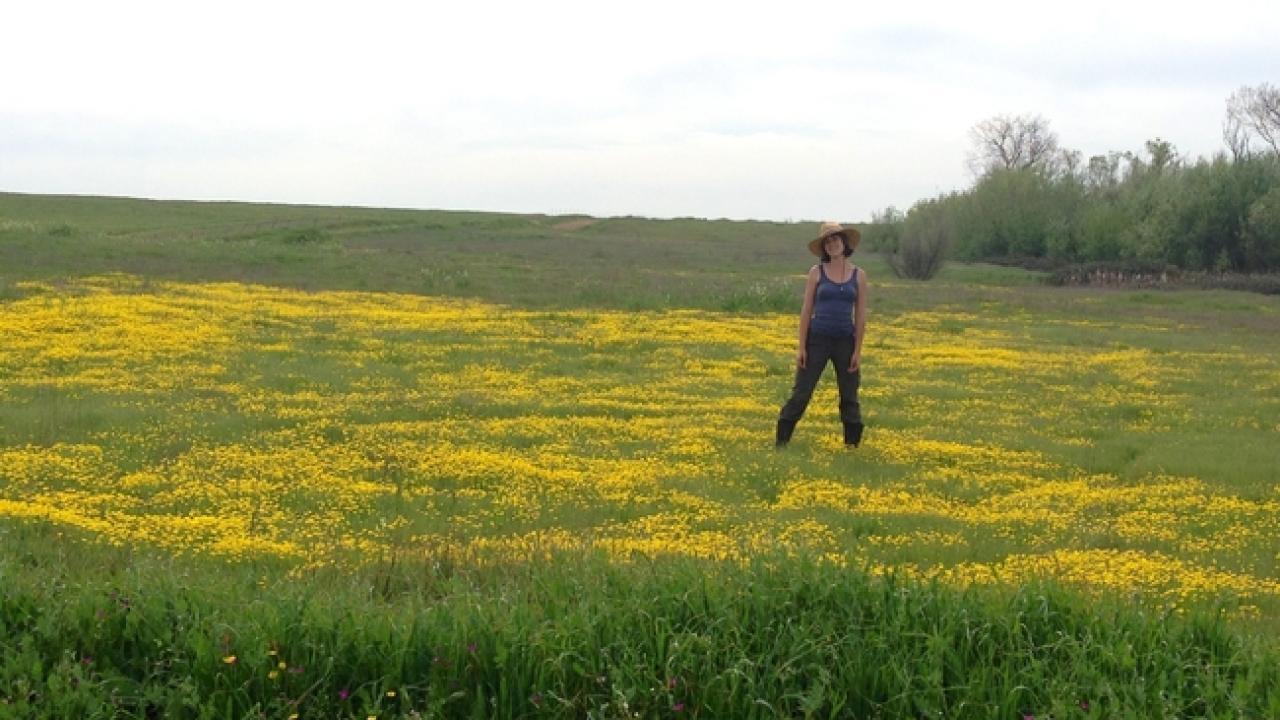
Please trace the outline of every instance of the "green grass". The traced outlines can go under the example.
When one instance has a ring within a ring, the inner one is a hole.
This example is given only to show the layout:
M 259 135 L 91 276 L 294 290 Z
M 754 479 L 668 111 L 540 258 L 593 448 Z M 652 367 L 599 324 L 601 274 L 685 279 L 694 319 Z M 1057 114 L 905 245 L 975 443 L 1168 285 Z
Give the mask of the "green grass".
M 470 568 L 439 557 L 434 564 L 385 564 L 365 570 L 288 577 L 271 564 L 229 568 L 210 581 L 202 564 L 122 550 L 81 559 L 68 540 L 40 527 L 10 526 L 5 532 L 27 550 L 0 560 L 0 629 L 12 640 L 0 652 L 0 711 L 15 717 L 329 717 L 532 717 L 1023 717 L 1269 717 L 1280 711 L 1276 650 L 1242 638 L 1208 612 L 1179 618 L 1118 599 L 1088 603 L 1050 584 L 970 593 L 779 558 L 737 568 L 682 561 L 620 565 L 592 556 L 569 556 L 521 566 Z
M 810 224 L 608 218 L 583 227 L 565 226 L 577 217 L 212 203 L 172 202 L 0 194 L 0 269 L 0 280 L 57 280 L 68 276 L 118 272 L 158 279 L 263 283 L 307 290 L 370 290 L 470 297 L 528 307 L 604 307 L 630 309 L 701 307 L 735 311 L 790 310 L 806 269 L 804 245 L 812 231 Z M 879 257 L 859 257 L 873 273 L 887 274 Z M 290 242 L 297 233 L 319 234 L 323 242 Z
M 364 558 L 347 568 L 303 571 L 284 563 L 165 556 L 147 548 L 114 548 L 47 524 L 5 518 L 0 526 L 0 717 L 404 717 L 675 717 L 1109 717 L 1268 717 L 1280 714 L 1274 603 L 1243 619 L 1230 601 L 1162 610 L 1143 600 L 1042 584 L 967 590 L 898 577 L 888 580 L 792 556 L 759 558 L 745 566 L 673 559 L 610 563 L 592 552 L 525 564 L 475 565 L 446 551 Z M 934 282 L 897 281 L 874 256 L 854 255 L 873 279 L 865 407 L 874 424 L 862 455 L 833 455 L 821 442 L 827 419 L 815 405 L 788 454 L 767 447 L 772 417 L 736 417 L 760 442 L 717 441 L 730 470 L 672 479 L 669 487 L 735 507 L 774 503 L 795 478 L 834 478 L 863 487 L 928 492 L 968 505 L 992 496 L 946 456 L 877 460 L 876 432 L 918 434 L 925 439 L 1038 452 L 1064 468 L 1050 480 L 1106 474 L 1117 487 L 1141 487 L 1162 476 L 1197 479 L 1216 497 L 1274 504 L 1280 409 L 1280 299 L 1233 292 L 1137 292 L 1046 287 L 1036 274 L 1012 268 L 951 264 Z M 466 298 L 546 312 L 547 326 L 571 334 L 572 311 L 699 309 L 746 317 L 797 312 L 813 224 L 610 218 L 584 225 L 569 217 L 0 195 L 0 304 L 37 296 L 81 293 L 81 277 L 116 272 L 152 281 L 252 283 L 313 291 L 352 290 Z M 342 448 L 353 428 L 377 422 L 510 419 L 528 426 L 496 438 L 459 430 L 455 438 L 518 455 L 554 442 L 535 427 L 539 418 L 608 417 L 620 425 L 657 416 L 644 408 L 582 412 L 576 394 L 500 402 L 500 386 L 435 393 L 417 386 L 425 362 L 410 349 L 441 345 L 448 368 L 479 364 L 644 388 L 670 381 L 645 361 L 671 348 L 658 341 L 620 342 L 590 353 L 554 346 L 552 330 L 508 354 L 500 338 L 402 328 L 357 332 L 337 320 L 311 320 L 261 310 L 250 317 L 222 376 L 304 407 L 308 390 L 359 398 L 371 378 L 402 394 L 403 404 L 307 409 L 302 420 L 246 414 L 231 395 L 193 382 L 159 396 L 145 388 L 109 397 L 49 386 L 10 387 L 0 402 L 0 449 L 82 442 L 103 446 L 117 469 L 162 468 L 196 446 L 238 443 L 270 450 L 276 432 L 314 435 L 322 447 Z M 1105 503 L 1084 511 L 1097 522 L 1059 532 L 1029 524 L 1003 536 L 941 516 L 875 516 L 819 507 L 793 511 L 796 520 L 816 520 L 849 547 L 908 531 L 961 534 L 965 544 L 881 548 L 877 561 L 925 566 L 994 561 L 1029 548 L 1173 550 L 1166 544 L 1117 536 Z M 1144 358 L 1130 365 L 1016 369 L 875 364 L 931 344 L 970 343 L 1053 358 L 1131 352 Z M 469 479 L 413 476 L 387 449 L 380 483 L 431 482 L 446 500 L 428 517 L 391 494 L 361 510 L 361 522 L 411 515 L 411 529 L 445 532 L 451 519 L 491 509 L 495 497 L 467 494 Z M 540 521 L 587 532 L 644 517 L 658 505 L 610 506 L 585 500 L 508 524 L 507 530 L 537 529 Z M 1274 582 L 1280 551 L 1272 539 L 1206 560 Z M 607 437 L 591 453 L 624 460 L 665 453 L 660 441 L 631 431 Z M 790 357 L 759 351 L 758 394 L 786 393 Z M 693 350 L 700 360 L 738 360 L 741 349 L 706 342 Z M 354 365 L 346 356 L 372 340 L 384 349 Z M 269 678 L 272 648 L 288 655 L 279 680 Z M 1209 524 L 1189 529 L 1209 541 L 1228 529 Z M 294 344 L 287 354 L 258 349 L 281 339 Z M 723 430 L 725 416 L 708 414 L 708 433 Z M 303 513 L 310 499 L 300 495 L 283 502 Z M 672 392 L 695 394 L 696 379 Z

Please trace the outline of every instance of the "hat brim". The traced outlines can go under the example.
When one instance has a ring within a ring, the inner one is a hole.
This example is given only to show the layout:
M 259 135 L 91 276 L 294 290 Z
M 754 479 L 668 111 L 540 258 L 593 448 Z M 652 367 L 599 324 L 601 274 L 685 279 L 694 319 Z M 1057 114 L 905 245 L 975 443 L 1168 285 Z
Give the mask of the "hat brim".
M 847 245 L 851 249 L 856 249 L 860 241 L 861 233 L 855 228 L 843 228 L 843 229 L 825 234 L 811 241 L 808 246 L 811 253 L 820 258 L 823 252 L 822 247 L 826 238 L 835 235 L 843 234 L 846 238 Z

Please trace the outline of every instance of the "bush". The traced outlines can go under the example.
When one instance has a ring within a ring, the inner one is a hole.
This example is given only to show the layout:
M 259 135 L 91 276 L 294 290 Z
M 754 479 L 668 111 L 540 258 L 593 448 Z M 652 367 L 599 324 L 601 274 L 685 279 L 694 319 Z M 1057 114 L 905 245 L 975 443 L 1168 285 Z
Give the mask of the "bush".
M 924 280 L 932 279 L 942 267 L 954 235 L 953 224 L 943 200 L 919 202 L 907 215 L 896 247 L 884 250 L 886 259 L 891 269 L 897 277 Z

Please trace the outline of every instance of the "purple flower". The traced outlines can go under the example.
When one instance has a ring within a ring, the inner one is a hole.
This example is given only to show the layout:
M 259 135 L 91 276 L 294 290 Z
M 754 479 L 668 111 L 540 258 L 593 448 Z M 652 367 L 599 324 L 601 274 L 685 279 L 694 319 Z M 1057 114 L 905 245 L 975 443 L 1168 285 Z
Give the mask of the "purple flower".
M 341 701 L 346 701 L 350 696 L 350 692 L 347 688 L 343 688 L 338 692 L 338 696 Z
M 673 711 L 678 713 L 684 711 L 685 707 L 684 703 L 675 703 L 672 708 Z
M 1090 708 L 1090 703 L 1086 700 L 1082 700 L 1079 704 L 1080 709 L 1087 712 Z

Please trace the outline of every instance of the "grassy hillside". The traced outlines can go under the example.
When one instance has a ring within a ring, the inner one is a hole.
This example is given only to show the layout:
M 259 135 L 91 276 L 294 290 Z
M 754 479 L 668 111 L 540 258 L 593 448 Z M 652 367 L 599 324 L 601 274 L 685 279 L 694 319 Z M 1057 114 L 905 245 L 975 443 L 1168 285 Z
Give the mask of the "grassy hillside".
M 179 202 L 0 194 L 0 279 L 6 282 L 119 272 L 160 279 L 260 283 L 309 290 L 367 290 L 470 297 L 528 307 L 599 307 L 641 309 L 696 307 L 736 310 L 791 310 L 796 302 L 796 280 L 811 263 L 804 247 L 815 225 L 693 220 L 603 219 L 430 211 Z M 960 282 L 973 277 L 985 284 L 1024 284 L 1033 278 L 1028 273 L 1000 268 L 956 266 L 945 276 Z M 884 277 L 885 269 L 876 257 L 858 256 L 872 273 Z

